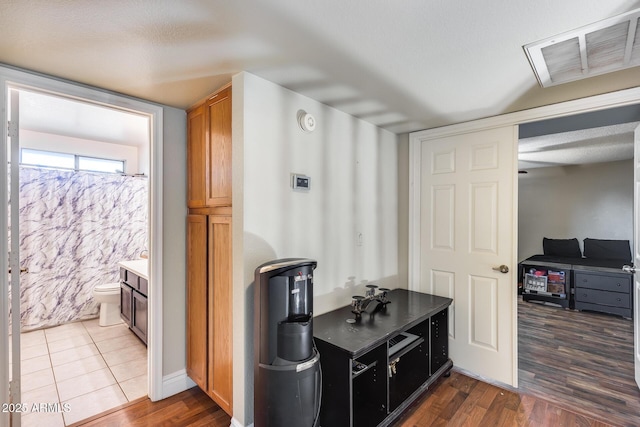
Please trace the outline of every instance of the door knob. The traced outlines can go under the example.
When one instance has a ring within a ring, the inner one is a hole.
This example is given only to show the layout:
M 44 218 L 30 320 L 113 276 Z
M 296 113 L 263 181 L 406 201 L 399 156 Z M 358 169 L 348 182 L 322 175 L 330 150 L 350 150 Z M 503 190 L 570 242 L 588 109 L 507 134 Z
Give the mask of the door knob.
M 509 267 L 503 264 L 498 267 L 493 267 L 494 272 L 495 271 L 498 271 L 504 274 L 508 273 L 509 271 Z
M 628 273 L 632 273 L 632 274 L 636 272 L 636 268 L 634 266 L 628 265 L 623 265 L 622 269 L 623 271 Z

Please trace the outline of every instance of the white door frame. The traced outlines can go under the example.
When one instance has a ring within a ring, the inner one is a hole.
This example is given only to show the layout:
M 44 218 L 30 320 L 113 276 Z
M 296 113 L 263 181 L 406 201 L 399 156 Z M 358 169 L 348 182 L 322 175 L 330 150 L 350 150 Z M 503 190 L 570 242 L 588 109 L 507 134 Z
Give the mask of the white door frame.
M 21 363 L 15 363 L 16 360 L 21 361 L 21 342 L 20 331 L 21 327 L 20 290 L 21 277 L 20 246 L 19 239 L 14 237 L 19 234 L 19 203 L 12 203 L 9 215 L 11 226 L 9 233 L 12 237 L 11 241 L 9 262 L 11 289 L 11 336 L 12 350 L 11 354 L 12 368 L 11 376 L 10 399 L 12 403 L 22 403 L 21 379 Z M 10 186 L 9 194 L 19 194 L 19 188 L 19 113 L 20 99 L 18 91 L 11 90 L 9 103 L 11 112 L 9 115 L 11 126 L 8 130 L 9 138 L 11 142 L 10 159 Z M 10 413 L 11 427 L 20 427 L 22 413 L 18 411 Z
M 417 132 L 410 134 L 409 147 L 409 208 L 408 289 L 418 291 L 421 277 L 420 266 L 421 243 L 420 238 L 420 220 L 421 214 L 420 207 L 421 181 L 420 176 L 421 166 L 420 145 L 426 140 L 467 133 L 511 125 L 516 126 L 525 123 L 594 111 L 602 110 L 640 103 L 640 87 L 629 89 L 531 109 L 464 123 Z M 513 341 L 513 370 L 511 374 L 515 381 L 514 387 L 517 387 L 518 361 L 517 309 L 514 307 L 512 323 L 514 332 Z M 517 215 L 514 221 L 514 244 L 517 248 Z M 517 207 L 517 185 L 514 189 L 514 203 Z M 517 265 L 511 265 L 510 270 L 517 271 Z M 517 287 L 513 285 L 513 292 L 517 294 Z M 513 300 L 517 304 L 517 297 Z
M 150 115 L 150 130 L 149 217 L 149 277 L 150 281 L 148 339 L 149 345 L 148 358 L 148 392 L 152 401 L 163 399 L 162 352 L 163 347 L 162 338 L 163 324 L 162 297 L 163 221 L 162 211 L 163 201 L 162 181 L 163 173 L 163 107 L 110 92 L 4 66 L 0 66 L 0 122 L 4 130 L 0 135 L 0 195 L 4 195 L 0 206 L 4 205 L 4 209 L 0 209 L 0 253 L 8 253 L 7 236 L 7 202 L 6 193 L 8 172 L 7 155 L 7 106 L 10 87 L 18 88 L 23 87 L 89 101 L 104 105 Z M 7 327 L 0 332 L 0 349 L 0 380 L 8 378 L 8 368 L 5 354 L 8 338 Z M 6 289 L 8 285 L 7 274 L 0 275 L 0 315 L 4 315 L 8 303 Z M 2 256 L 0 260 L 0 269 L 5 272 L 8 267 L 6 257 Z M 0 397 L 5 402 L 5 383 L 3 383 Z M 0 426 L 4 426 L 4 418 L 0 418 Z M 0 325 L 6 325 L 3 317 Z
M 640 125 L 634 130 L 634 202 L 633 235 L 634 233 L 633 256 L 632 260 L 635 268 L 630 268 L 629 271 L 633 271 L 632 279 L 632 283 L 634 338 L 634 357 L 635 379 L 637 385 L 640 389 L 640 239 L 639 241 L 640 233 Z M 622 270 L 627 270 L 625 265 Z

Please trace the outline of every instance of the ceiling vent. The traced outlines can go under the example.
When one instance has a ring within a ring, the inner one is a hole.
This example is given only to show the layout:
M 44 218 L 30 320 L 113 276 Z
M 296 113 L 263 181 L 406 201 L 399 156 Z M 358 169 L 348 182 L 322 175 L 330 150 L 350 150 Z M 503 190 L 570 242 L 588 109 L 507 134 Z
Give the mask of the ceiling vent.
M 524 48 L 538 80 L 542 87 L 547 87 L 628 68 L 640 65 L 640 26 L 638 22 L 640 15 L 640 8 L 633 11 L 567 32 L 536 42 L 525 45 Z

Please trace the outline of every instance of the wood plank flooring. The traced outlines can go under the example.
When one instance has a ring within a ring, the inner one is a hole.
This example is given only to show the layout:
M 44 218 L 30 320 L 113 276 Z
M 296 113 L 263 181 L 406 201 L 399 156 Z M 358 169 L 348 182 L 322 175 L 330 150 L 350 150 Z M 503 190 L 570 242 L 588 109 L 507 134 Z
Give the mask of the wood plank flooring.
M 572 408 L 590 416 L 620 426 L 640 426 L 640 393 L 634 379 L 633 342 L 633 321 L 619 317 L 592 312 L 581 312 L 538 303 L 524 302 L 520 299 L 518 307 L 519 349 L 519 391 L 547 399 L 563 407 Z
M 393 427 L 465 426 L 470 427 L 545 427 L 550 426 L 609 427 L 610 425 L 560 407 L 546 400 L 509 391 L 453 371 L 449 378 L 442 378 L 426 393 L 413 404 L 401 418 L 394 423 Z M 229 427 L 231 418 L 225 413 L 198 388 L 191 389 L 158 402 L 152 402 L 148 399 L 143 399 L 116 410 L 79 423 L 73 426 L 110 427 L 178 426 L 183 427 Z
M 543 427 L 575 426 L 584 427 L 608 427 L 609 424 L 573 412 L 542 399 L 508 390 L 489 384 L 453 371 L 450 377 L 439 380 L 434 387 L 415 403 L 409 409 L 392 427 L 402 427 L 462 426 L 469 427 Z
M 73 426 L 100 427 L 168 427 L 172 426 L 191 427 L 229 427 L 231 419 L 222 409 L 197 387 L 195 387 L 158 402 L 152 402 L 147 398 L 142 399 L 115 410 L 78 423 Z
M 515 427 L 577 426 L 581 427 L 640 426 L 640 395 L 633 377 L 633 325 L 630 320 L 594 313 L 580 312 L 532 303 L 519 302 L 519 341 L 520 389 L 510 390 L 492 385 L 453 371 L 450 377 L 441 379 L 409 408 L 393 427 L 463 426 L 474 427 L 496 426 Z M 229 427 L 231 418 L 196 387 L 156 403 L 145 399 L 75 425 L 97 427 L 142 426 Z

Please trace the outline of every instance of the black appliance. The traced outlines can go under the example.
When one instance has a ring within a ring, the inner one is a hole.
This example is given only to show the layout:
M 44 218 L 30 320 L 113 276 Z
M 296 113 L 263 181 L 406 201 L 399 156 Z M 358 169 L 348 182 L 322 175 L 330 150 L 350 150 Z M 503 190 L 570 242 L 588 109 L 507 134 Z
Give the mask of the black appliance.
M 255 288 L 254 309 L 255 313 L 254 332 L 254 427 L 313 427 L 317 425 L 321 396 L 321 376 L 319 356 L 313 342 L 313 271 L 317 265 L 316 261 L 308 259 L 290 258 L 271 261 L 261 265 L 255 270 Z

